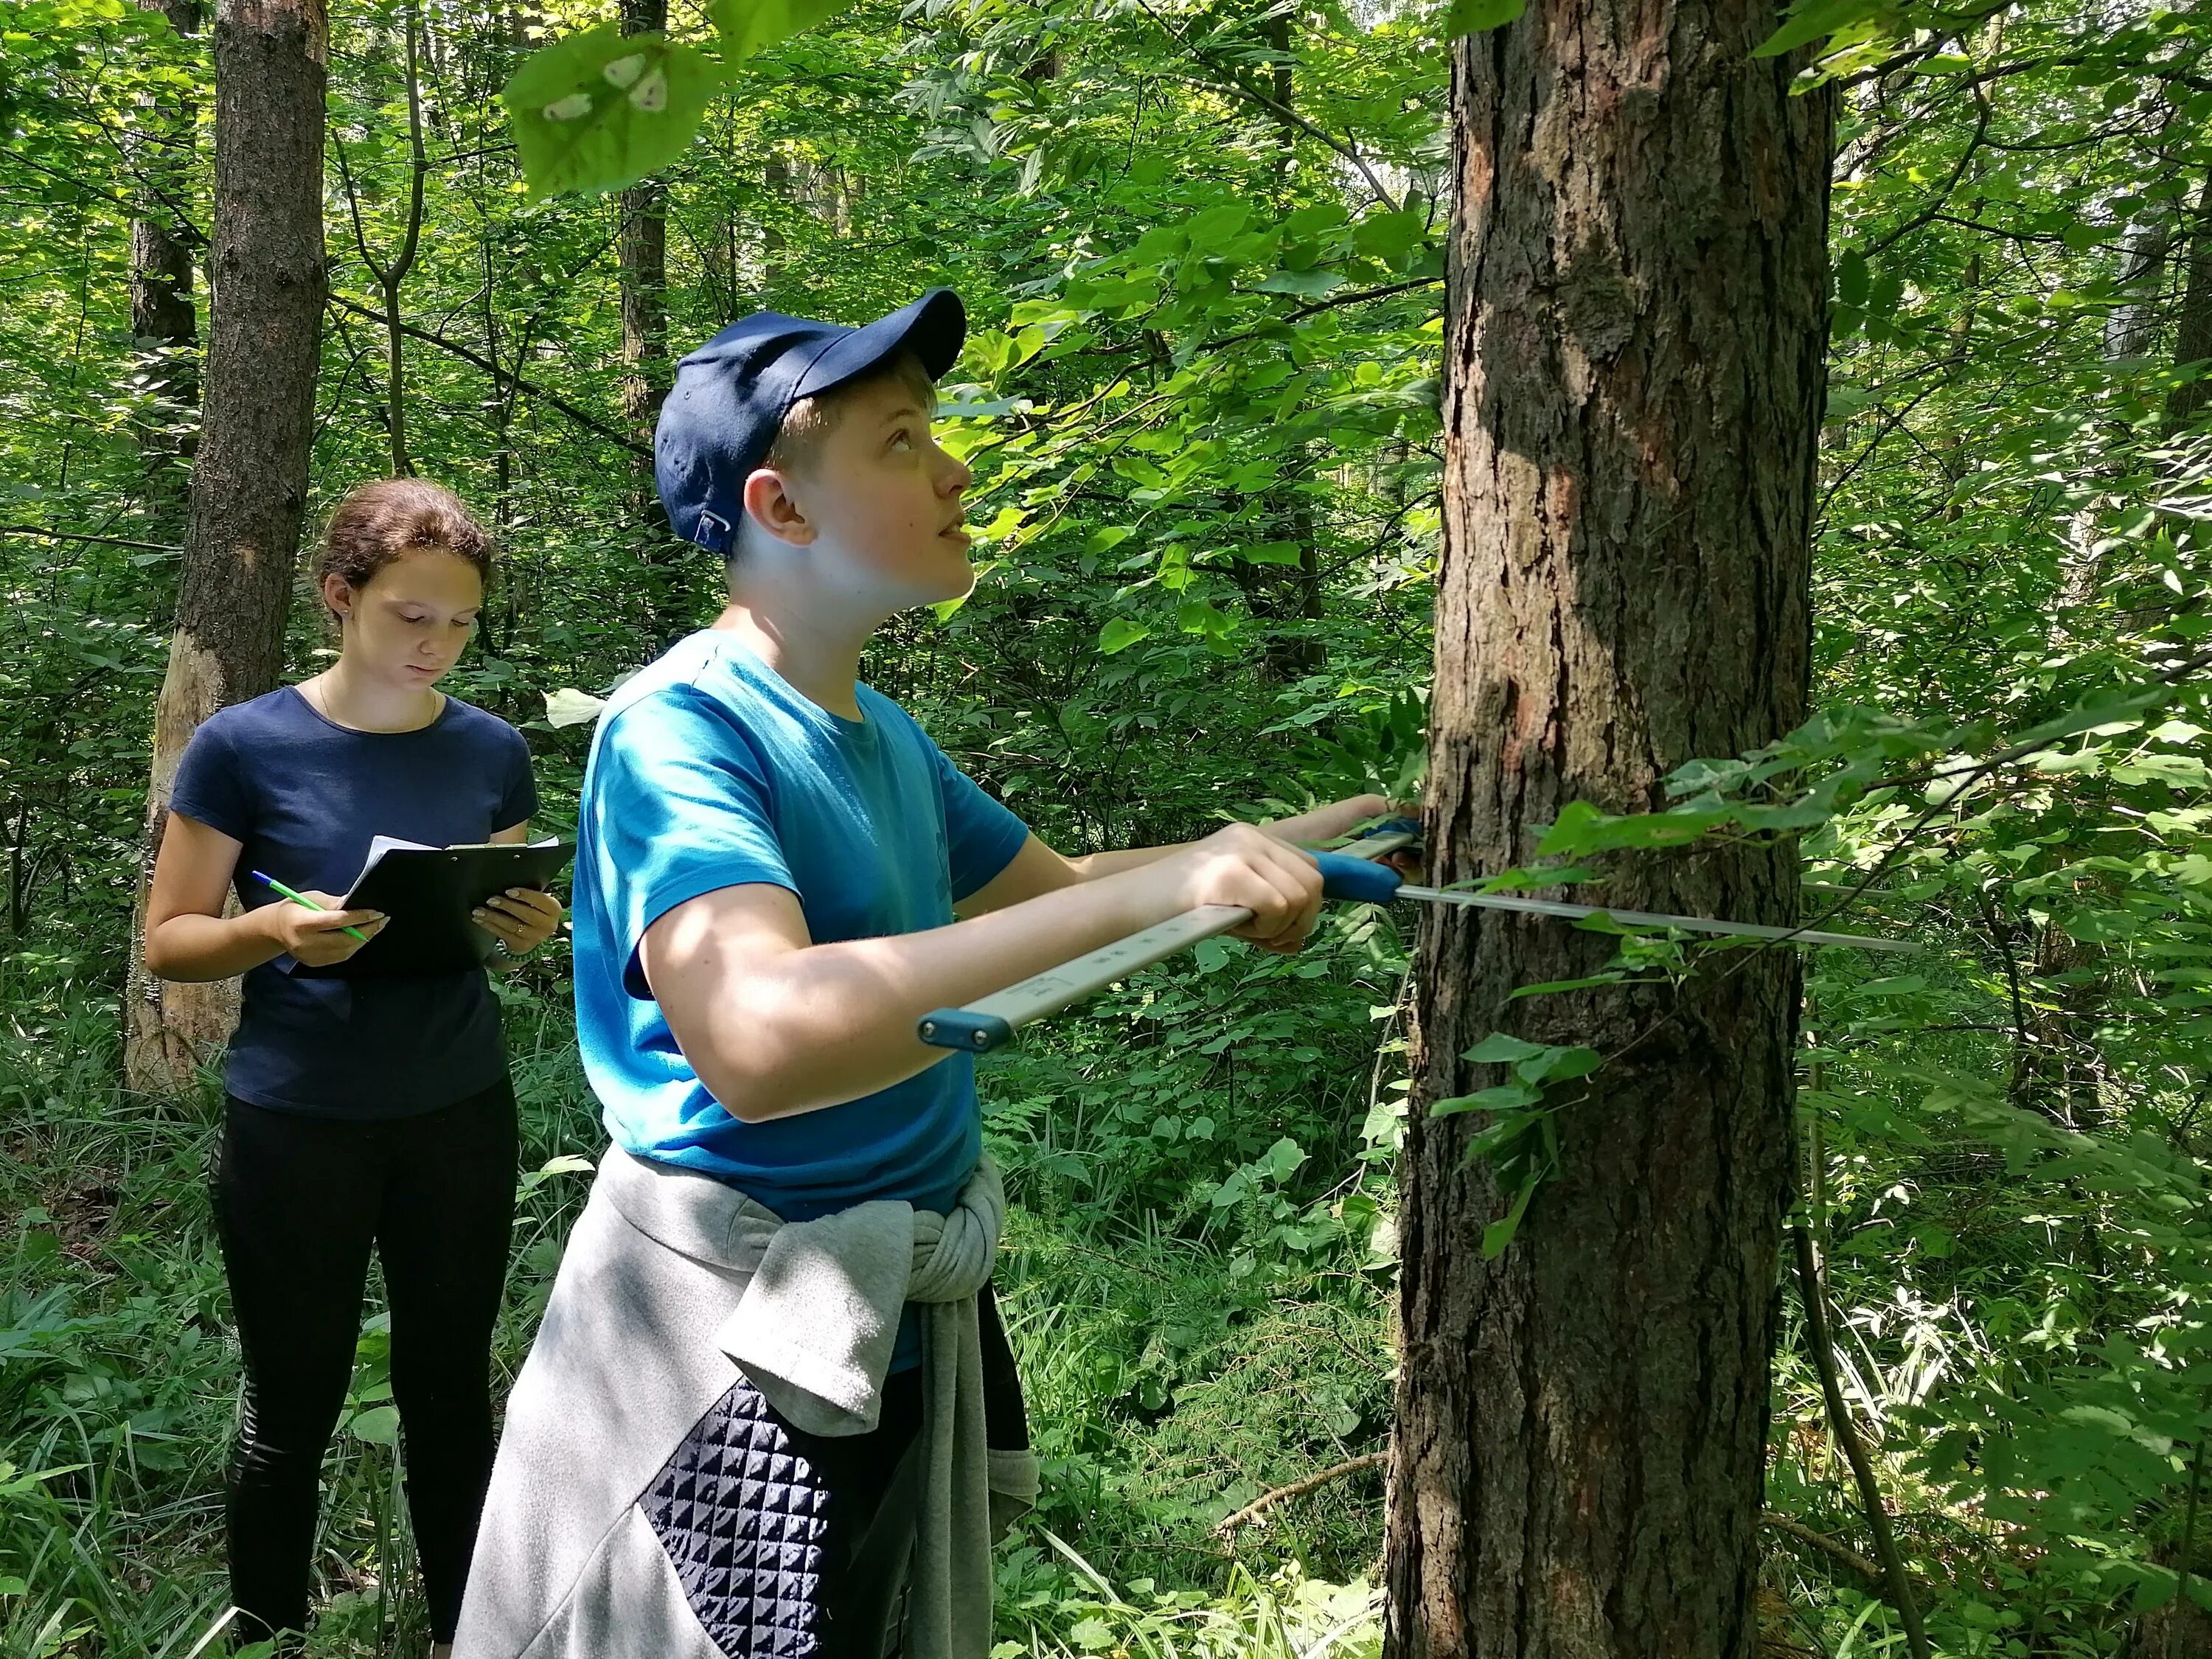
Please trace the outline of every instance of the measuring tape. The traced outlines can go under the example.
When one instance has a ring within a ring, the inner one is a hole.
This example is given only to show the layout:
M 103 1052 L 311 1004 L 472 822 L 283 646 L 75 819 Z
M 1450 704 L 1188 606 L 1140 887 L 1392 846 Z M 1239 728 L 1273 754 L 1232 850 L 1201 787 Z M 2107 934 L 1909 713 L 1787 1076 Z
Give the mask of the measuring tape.
M 918 1021 L 917 1036 L 929 1047 L 988 1053 L 1006 1045 L 1020 1028 L 1087 997 L 1181 950 L 1248 923 L 1254 913 L 1238 906 L 1203 906 L 1186 912 L 1020 981 L 967 1006 L 935 1010 Z M 1400 818 L 1341 850 L 1316 853 L 1326 898 L 1381 905 L 1408 899 L 1577 921 L 1601 915 L 1626 927 L 1664 927 L 1777 943 L 1832 945 L 1909 952 L 1920 947 L 1909 941 L 1662 913 L 1650 913 L 1510 896 L 1449 890 L 1407 884 L 1395 870 L 1378 860 L 1416 839 L 1410 821 Z

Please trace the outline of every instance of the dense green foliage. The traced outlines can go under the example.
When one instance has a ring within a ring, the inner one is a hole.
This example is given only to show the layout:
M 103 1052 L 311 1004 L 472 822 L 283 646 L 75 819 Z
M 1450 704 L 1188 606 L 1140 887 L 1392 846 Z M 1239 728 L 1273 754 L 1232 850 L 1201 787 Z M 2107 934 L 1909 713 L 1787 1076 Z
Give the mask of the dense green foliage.
M 2193 382 L 2175 372 L 2191 260 L 2212 294 L 2211 94 L 2196 26 L 2179 15 L 2072 2 L 1966 15 L 1832 1 L 1800 9 L 1807 39 L 1837 35 L 1836 325 L 1817 564 L 1815 702 L 1827 712 L 1770 755 L 1707 757 L 1677 777 L 1671 816 L 1632 823 L 1571 815 L 1547 850 L 1587 863 L 1710 834 L 1794 834 L 1808 853 L 1807 914 L 1924 941 L 1896 963 L 1825 951 L 1814 957 L 1807 1018 L 1804 1215 L 1824 1249 L 1841 1358 L 1942 1651 L 1957 1655 L 2113 1653 L 2212 1526 L 2192 1521 L 2209 1387 L 2205 1008 L 2212 1003 L 2212 779 L 2204 759 L 2207 463 L 2190 427 Z M 671 339 L 678 351 L 755 305 L 848 319 L 875 316 L 934 281 L 956 286 L 974 325 L 963 368 L 945 389 L 976 471 L 977 592 L 946 615 L 902 619 L 867 665 L 963 763 L 1066 851 L 1196 834 L 1218 816 L 1403 785 L 1417 767 L 1436 559 L 1445 58 L 1424 14 L 1258 3 L 872 3 L 743 58 L 666 169 Z M 160 191 L 204 248 L 211 102 L 204 46 L 119 0 L 27 0 L 0 18 L 0 1652 L 188 1654 L 221 1610 L 220 1470 L 237 1377 L 203 1188 L 213 1094 L 155 1103 L 122 1095 L 113 1011 L 144 787 L 146 737 L 174 594 L 181 499 L 128 318 L 132 204 L 189 139 L 185 190 Z M 1004 1559 L 1008 1641 L 1052 1651 L 1370 1649 L 1381 1485 L 1370 1469 L 1270 1510 L 1231 1544 L 1210 1528 L 1269 1487 L 1376 1449 L 1389 1428 L 1392 1180 L 1405 947 L 1392 923 L 1349 912 L 1303 958 L 1205 946 L 1030 1039 L 984 1073 L 988 1127 L 1018 1204 L 1002 1273 L 1048 1487 Z M 506 576 L 453 688 L 528 731 L 552 828 L 572 815 L 585 729 L 546 720 L 543 697 L 605 689 L 702 620 L 720 573 L 672 546 L 653 511 L 619 397 L 616 198 L 558 193 L 533 203 L 500 95 L 531 45 L 516 15 L 424 6 L 422 250 L 403 289 L 409 446 L 415 464 L 495 518 Z M 400 244 L 408 203 L 406 11 L 349 3 L 333 18 L 328 225 L 332 262 L 313 474 L 321 504 L 390 465 L 380 297 L 362 252 Z M 537 964 L 505 990 L 526 1109 L 525 1220 L 499 1355 L 518 1364 L 599 1139 L 571 1044 L 561 963 Z M 355 1401 L 332 1453 L 321 1642 L 333 1653 L 419 1639 L 383 1382 L 383 1332 L 365 1329 Z M 1794 1317 L 1778 1358 L 1770 1506 L 1802 1528 L 1865 1548 Z M 1898 1647 L 1875 1588 L 1830 1551 L 1771 1533 L 1766 1602 L 1778 1650 Z M 1554 1062 L 1494 1122 L 1540 1204 L 1554 1088 L 1589 1062 Z M 1693 945 L 1636 943 L 1618 969 L 1638 976 L 1728 970 Z M 296 608 L 295 669 L 327 647 Z M 709 50 L 705 21 L 678 12 L 672 36 Z

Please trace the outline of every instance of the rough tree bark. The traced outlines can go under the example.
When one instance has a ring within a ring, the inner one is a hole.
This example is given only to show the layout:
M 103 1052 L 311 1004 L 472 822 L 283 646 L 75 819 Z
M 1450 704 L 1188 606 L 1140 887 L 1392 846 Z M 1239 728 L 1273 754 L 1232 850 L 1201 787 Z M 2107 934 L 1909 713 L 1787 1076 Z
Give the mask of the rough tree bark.
M 1809 532 L 1825 377 L 1825 244 L 1832 116 L 1827 95 L 1789 96 L 1793 64 L 1748 56 L 1777 21 L 1771 0 L 1655 0 L 1637 8 L 1547 4 L 1452 48 L 1456 182 L 1445 347 L 1445 520 L 1426 824 L 1432 879 L 1457 880 L 1528 862 L 1540 829 L 1577 798 L 1619 812 L 1662 806 L 1662 777 L 1691 757 L 1733 755 L 1785 733 L 1805 714 L 1809 647 Z M 1389 1635 L 1395 1655 L 1693 1659 L 1756 1651 L 1753 1604 L 1779 1243 L 1790 1190 L 1797 969 L 1788 953 L 1718 953 L 1685 986 L 1598 988 L 1509 1002 L 1516 987 L 1585 975 L 1608 955 L 1607 940 L 1553 922 L 1434 906 L 1423 919 L 1414 1114 L 1402 1163 L 1401 1349 L 1387 1566 Z M 1534 1040 L 1590 1044 L 1608 1063 L 1560 1095 L 1559 1161 L 1503 1255 L 1486 1261 L 1480 1234 L 1506 1207 L 1490 1167 L 1466 1152 L 1484 1114 L 1426 1120 L 1423 1104 L 1500 1080 L 1457 1056 L 1498 1028 Z M 1794 848 L 1740 847 L 1611 862 L 1600 894 L 1622 905 L 1786 922 L 1798 892 Z
M 666 315 L 666 185 L 659 179 L 647 179 L 619 192 L 617 249 L 623 332 L 621 403 L 627 421 L 650 446 L 661 402 L 671 386 Z M 631 462 L 635 482 L 629 495 L 629 515 L 647 542 L 653 570 L 649 589 L 653 625 L 664 640 L 675 637 L 692 627 L 692 556 L 670 534 L 661 515 L 649 459 L 639 458 Z M 665 31 L 668 0 L 621 0 L 621 23 L 624 34 Z
M 2203 363 L 2212 357 L 2212 178 L 2209 176 L 2199 194 L 2185 236 L 2185 287 L 2178 319 L 2174 360 L 2177 367 Z M 2193 422 L 2212 397 L 2212 368 L 2197 378 L 2172 389 L 2165 408 L 2165 428 L 2170 436 Z
M 191 425 L 198 397 L 198 336 L 192 289 L 194 232 L 188 219 L 194 113 L 191 104 L 149 98 L 136 122 L 130 143 L 138 210 L 131 222 L 129 287 L 134 351 L 133 388 L 146 400 L 132 425 L 146 479 L 148 511 L 162 539 L 181 533 L 186 498 Z M 198 34 L 203 16 L 199 0 L 138 0 L 143 9 L 160 12 L 180 37 Z
M 145 842 L 125 1005 L 126 1082 L 136 1090 L 179 1092 L 235 1020 L 233 985 L 167 985 L 146 975 L 137 955 L 147 877 L 163 830 L 176 764 L 194 728 L 217 708 L 273 689 L 281 672 L 285 618 L 305 506 L 320 318 L 327 285 L 321 210 L 327 24 L 322 0 L 219 0 L 215 18 L 216 96 L 212 319 L 201 436 L 193 469 L 176 622 L 155 715 Z

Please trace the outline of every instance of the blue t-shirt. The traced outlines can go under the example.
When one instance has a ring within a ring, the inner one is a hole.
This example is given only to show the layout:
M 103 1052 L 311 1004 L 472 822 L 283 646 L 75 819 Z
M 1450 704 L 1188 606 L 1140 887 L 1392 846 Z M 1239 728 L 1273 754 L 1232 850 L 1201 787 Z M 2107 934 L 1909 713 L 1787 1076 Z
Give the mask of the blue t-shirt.
M 368 732 L 337 726 L 323 716 L 292 686 L 216 711 L 196 730 L 179 765 L 169 809 L 242 842 L 234 884 L 244 908 L 284 902 L 248 873 L 258 870 L 296 890 L 344 894 L 362 868 L 373 837 L 380 834 L 437 846 L 482 842 L 529 819 L 537 805 L 526 741 L 503 720 L 449 696 L 434 722 L 412 732 Z M 240 1021 L 228 1048 L 225 1082 L 232 1096 L 262 1107 L 335 1118 L 391 1117 L 438 1109 L 494 1085 L 506 1066 L 496 1006 L 483 969 L 431 976 L 354 979 L 295 975 L 289 954 L 245 974 Z
M 884 1091 L 836 1107 L 755 1124 L 738 1120 L 710 1096 L 682 1054 L 637 963 L 638 947 L 650 925 L 685 901 L 735 884 L 772 883 L 797 895 L 812 941 L 824 943 L 926 930 L 952 922 L 952 904 L 988 884 L 1017 854 L 1029 833 L 1021 821 L 960 772 L 902 708 L 864 685 L 855 689 L 862 719 L 845 720 L 800 695 L 732 635 L 711 629 L 690 635 L 621 687 L 604 710 L 593 743 L 580 812 L 574 915 L 579 1048 L 612 1139 L 634 1154 L 715 1175 L 789 1220 L 805 1221 L 871 1200 L 893 1199 L 946 1212 L 981 1157 L 972 1056 L 955 1054 Z

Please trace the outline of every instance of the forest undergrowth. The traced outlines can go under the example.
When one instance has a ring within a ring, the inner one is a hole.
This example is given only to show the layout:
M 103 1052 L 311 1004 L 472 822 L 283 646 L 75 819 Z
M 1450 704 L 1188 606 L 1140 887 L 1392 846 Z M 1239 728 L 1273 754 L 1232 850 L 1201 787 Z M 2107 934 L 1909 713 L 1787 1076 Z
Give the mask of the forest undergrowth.
M 1768 751 L 1686 759 L 1651 805 L 1607 820 L 1577 803 L 1559 816 L 1544 856 L 1670 857 L 1712 836 L 1795 839 L 1807 874 L 1800 913 L 1919 944 L 1912 959 L 1811 952 L 1806 961 L 1792 1218 L 1804 1230 L 1846 1415 L 1864 1443 L 1935 1651 L 1948 1659 L 2200 1659 L 2212 1651 L 2212 61 L 2196 13 L 2101 0 L 1950 12 L 1853 0 L 1803 6 L 1837 100 L 1810 706 L 1823 712 Z M 309 515 L 402 462 L 458 489 L 494 525 L 504 550 L 483 625 L 447 685 L 529 738 L 544 801 L 537 829 L 572 827 L 588 726 L 560 710 L 598 696 L 713 611 L 716 574 L 676 548 L 636 463 L 623 318 L 647 313 L 678 353 L 756 307 L 857 320 L 956 286 L 969 306 L 944 441 L 973 467 L 980 584 L 965 604 L 899 619 L 878 637 L 865 676 L 914 711 L 954 760 L 1071 855 L 1370 789 L 1418 793 L 1440 557 L 1449 132 L 1444 54 L 1429 8 L 870 0 L 738 65 L 706 104 L 697 139 L 660 174 L 665 282 L 654 292 L 618 257 L 623 197 L 532 198 L 498 94 L 533 43 L 514 8 L 344 0 L 331 8 L 327 244 Z M 176 611 L 207 298 L 204 280 L 155 336 L 133 312 L 144 229 L 205 249 L 214 102 L 206 34 L 122 0 L 21 0 L 0 22 L 0 1656 L 186 1659 L 221 1650 L 222 1470 L 239 1391 L 205 1170 L 220 1103 L 212 1078 L 166 1099 L 121 1087 L 117 1032 L 149 732 Z M 1000 1557 L 998 1659 L 1376 1659 L 1410 921 L 1334 910 L 1304 954 L 1267 957 L 1214 941 L 1030 1034 L 980 1074 L 1012 1206 L 998 1279 L 1047 1473 L 1039 1508 Z M 1906 1654 L 1819 1376 L 1794 1250 L 1784 1249 L 1758 1591 L 1770 1659 Z M 422 1651 L 379 1300 L 363 1327 L 317 1558 L 322 1659 Z M 557 951 L 505 985 L 525 1138 L 520 1218 L 496 1361 L 511 1376 L 604 1143 L 575 1060 L 569 986 Z M 1483 1133 L 1516 1149 L 1603 1128 L 1603 1072 L 1569 1118 L 1540 1079 L 1503 1085 Z M 1608 974 L 1640 983 L 1729 969 L 1693 942 L 1628 939 Z M 313 672 L 330 645 L 295 602 L 285 678 Z

